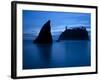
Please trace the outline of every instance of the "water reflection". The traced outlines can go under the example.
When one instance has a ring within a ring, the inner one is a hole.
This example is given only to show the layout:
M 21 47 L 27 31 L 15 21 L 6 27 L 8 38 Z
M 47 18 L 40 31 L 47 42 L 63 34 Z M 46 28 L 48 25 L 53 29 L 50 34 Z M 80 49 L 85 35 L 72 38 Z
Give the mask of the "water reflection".
M 28 40 L 30 41 L 27 40 L 25 42 L 24 40 L 23 55 L 23 69 L 33 69 L 48 68 L 64 67 L 71 67 L 86 66 L 90 66 L 91 59 L 90 55 L 91 57 L 90 52 L 90 41 L 69 41 L 55 42 L 52 44 L 33 44 L 32 41 Z
M 41 59 L 43 62 L 43 64 L 44 68 L 48 68 L 50 63 L 51 57 L 52 45 L 53 44 L 35 44 L 37 48 L 39 55 L 40 57 L 41 55 Z

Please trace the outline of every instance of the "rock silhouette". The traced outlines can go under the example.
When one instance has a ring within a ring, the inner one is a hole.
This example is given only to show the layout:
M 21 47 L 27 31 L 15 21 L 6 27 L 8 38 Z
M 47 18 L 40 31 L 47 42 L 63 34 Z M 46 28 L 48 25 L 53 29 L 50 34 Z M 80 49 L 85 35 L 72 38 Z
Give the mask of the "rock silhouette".
M 85 27 L 77 28 L 67 29 L 67 26 L 64 32 L 62 32 L 57 41 L 64 40 L 89 40 L 88 32 L 87 31 Z
M 52 43 L 53 39 L 52 38 L 51 31 L 50 20 L 45 23 L 40 31 L 39 35 L 37 37 L 33 42 L 36 43 L 44 43 L 42 44 L 47 43 Z

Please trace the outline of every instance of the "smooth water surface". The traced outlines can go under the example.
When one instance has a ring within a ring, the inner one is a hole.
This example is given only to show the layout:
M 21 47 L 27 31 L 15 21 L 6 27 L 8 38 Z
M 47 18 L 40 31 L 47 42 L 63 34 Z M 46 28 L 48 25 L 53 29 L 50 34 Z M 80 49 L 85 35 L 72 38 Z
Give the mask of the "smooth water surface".
M 23 40 L 23 69 L 34 69 L 49 68 L 53 68 L 68 67 L 75 67 L 86 66 L 90 66 L 91 64 L 90 65 L 91 61 L 89 60 L 91 60 L 90 47 L 90 41 L 84 41 L 86 40 L 80 41 L 68 41 L 54 42 L 51 44 L 34 44 L 32 40 Z

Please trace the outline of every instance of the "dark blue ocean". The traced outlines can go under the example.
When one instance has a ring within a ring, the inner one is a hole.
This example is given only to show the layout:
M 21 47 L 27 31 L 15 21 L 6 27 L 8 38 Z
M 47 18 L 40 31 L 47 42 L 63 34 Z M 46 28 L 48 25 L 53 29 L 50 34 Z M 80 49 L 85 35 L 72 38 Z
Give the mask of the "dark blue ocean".
M 85 40 L 81 41 L 83 40 L 79 41 L 76 41 L 72 40 L 74 41 L 69 40 L 58 42 L 55 41 L 51 44 L 34 44 L 32 39 L 26 39 L 26 37 L 23 41 L 23 69 L 36 69 L 49 68 L 53 68 L 68 67 L 79 67 L 84 66 L 88 66 L 92 65 L 90 64 L 91 62 L 90 41 L 83 41 Z

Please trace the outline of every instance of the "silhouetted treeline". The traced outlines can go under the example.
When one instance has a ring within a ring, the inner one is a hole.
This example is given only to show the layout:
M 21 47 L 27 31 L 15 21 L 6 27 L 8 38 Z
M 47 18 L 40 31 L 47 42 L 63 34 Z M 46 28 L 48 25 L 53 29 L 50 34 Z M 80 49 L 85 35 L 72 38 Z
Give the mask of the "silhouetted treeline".
M 58 41 L 63 40 L 89 40 L 88 32 L 87 31 L 85 27 L 80 27 L 82 28 L 76 28 L 68 29 L 66 28 L 64 32 L 63 31 L 59 37 Z

